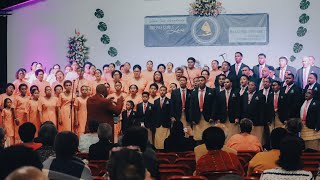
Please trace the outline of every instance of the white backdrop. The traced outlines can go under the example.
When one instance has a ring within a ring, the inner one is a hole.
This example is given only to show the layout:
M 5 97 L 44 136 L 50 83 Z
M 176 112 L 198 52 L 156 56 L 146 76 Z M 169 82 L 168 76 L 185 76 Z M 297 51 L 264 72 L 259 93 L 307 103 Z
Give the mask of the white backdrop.
M 219 0 L 228 13 L 269 13 L 270 32 L 268 45 L 260 46 L 214 46 L 151 48 L 144 47 L 144 17 L 155 15 L 183 15 L 188 14 L 189 3 L 193 0 L 44 0 L 33 5 L 15 10 L 12 15 L 8 17 L 8 81 L 12 81 L 16 70 L 20 67 L 29 68 L 31 61 L 41 61 L 48 68 L 56 63 L 63 65 L 67 63 L 66 55 L 68 38 L 73 36 L 76 27 L 88 39 L 87 44 L 90 49 L 90 60 L 100 68 L 106 63 L 114 62 L 119 59 L 122 63 L 128 60 L 132 64 L 140 64 L 144 67 L 145 61 L 151 59 L 157 64 L 171 61 L 176 65 L 185 64 L 187 58 L 192 56 L 199 60 L 202 65 L 207 64 L 214 58 L 222 59 L 217 56 L 225 52 L 230 63 L 234 63 L 234 52 L 239 51 L 243 52 L 245 63 L 251 66 L 257 64 L 257 53 L 266 53 L 269 64 L 277 66 L 279 57 L 295 55 L 297 60 L 290 64 L 296 67 L 301 67 L 301 58 L 305 55 L 314 55 L 317 59 L 316 65 L 319 65 L 320 52 L 316 42 L 320 42 L 320 37 L 318 33 L 320 29 L 317 19 L 320 15 L 320 0 L 308 0 L 312 3 L 307 10 L 303 11 L 310 16 L 310 21 L 304 26 L 309 30 L 304 37 L 297 37 L 296 32 L 300 24 L 298 20 L 302 12 L 299 7 L 300 0 L 228 0 Z M 97 28 L 99 21 L 104 21 L 109 26 L 106 32 L 110 37 L 111 41 L 109 45 L 103 45 L 100 41 L 101 33 Z M 294 54 L 292 50 L 294 42 L 299 42 L 305 46 L 300 54 Z M 106 53 L 110 46 L 117 47 L 119 56 L 112 58 Z M 105 12 L 105 16 L 102 20 L 98 20 L 93 14 L 98 7 Z

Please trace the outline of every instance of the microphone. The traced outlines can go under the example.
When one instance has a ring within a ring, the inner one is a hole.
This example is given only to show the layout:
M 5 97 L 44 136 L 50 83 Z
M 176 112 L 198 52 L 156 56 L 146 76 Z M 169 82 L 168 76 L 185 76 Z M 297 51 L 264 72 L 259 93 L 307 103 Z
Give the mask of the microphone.
M 227 53 L 223 53 L 223 54 L 218 55 L 221 56 L 222 56 L 226 54 Z

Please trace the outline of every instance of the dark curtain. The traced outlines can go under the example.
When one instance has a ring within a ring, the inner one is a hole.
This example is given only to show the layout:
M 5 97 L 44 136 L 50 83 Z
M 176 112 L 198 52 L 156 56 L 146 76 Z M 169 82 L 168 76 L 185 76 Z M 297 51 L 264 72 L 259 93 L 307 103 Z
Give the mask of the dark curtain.
M 0 14 L 0 92 L 2 93 L 4 92 L 7 81 L 7 17 L 5 16 L 1 16 Z

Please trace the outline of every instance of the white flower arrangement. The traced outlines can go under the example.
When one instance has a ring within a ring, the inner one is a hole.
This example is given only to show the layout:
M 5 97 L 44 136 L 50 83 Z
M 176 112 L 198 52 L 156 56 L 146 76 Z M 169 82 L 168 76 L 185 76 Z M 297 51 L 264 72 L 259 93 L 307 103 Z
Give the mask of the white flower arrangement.
M 189 13 L 192 15 L 209 16 L 216 16 L 220 14 L 220 13 L 225 11 L 226 10 L 222 7 L 222 3 L 215 0 L 195 0 L 195 2 L 191 3 L 190 4 L 190 8 Z

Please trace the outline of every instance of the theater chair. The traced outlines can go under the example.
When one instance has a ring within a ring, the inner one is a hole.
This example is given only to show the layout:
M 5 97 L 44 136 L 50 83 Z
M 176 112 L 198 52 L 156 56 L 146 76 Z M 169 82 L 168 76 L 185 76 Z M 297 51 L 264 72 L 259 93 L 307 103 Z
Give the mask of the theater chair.
M 186 175 L 192 175 L 193 173 L 193 172 L 189 166 L 184 164 L 160 164 L 159 167 L 159 169 L 178 169 L 183 170 Z
M 82 159 L 87 159 L 88 161 L 89 157 L 89 153 L 88 153 L 79 152 L 75 155 Z
M 190 170 L 194 171 L 196 167 L 196 163 L 195 158 L 178 158 L 177 160 L 176 158 L 175 164 L 183 164 L 187 165 L 192 169 Z
M 159 165 L 160 164 L 170 164 L 170 161 L 166 158 L 158 158 Z
M 183 176 L 186 174 L 182 171 L 184 170 L 178 169 L 159 169 L 159 172 L 160 180 L 167 180 L 170 176 L 181 175 L 179 176 Z
M 105 160 L 89 160 L 89 164 L 92 164 L 97 165 L 100 170 L 103 170 L 107 168 L 107 161 Z
M 91 164 L 87 164 L 91 171 L 92 176 L 99 176 L 100 175 L 100 171 L 101 171 L 98 166 L 99 165 Z
M 204 172 L 199 175 L 202 176 L 203 176 L 210 180 L 216 180 L 221 177 L 226 175 L 230 175 L 233 174 L 237 175 L 239 174 L 235 171 L 211 171 L 207 172 Z
M 186 151 L 184 152 L 176 152 L 178 156 L 178 157 L 183 158 L 181 157 L 186 157 L 186 155 L 187 155 L 195 152 L 191 151 Z
M 156 153 L 156 157 L 159 158 L 165 158 L 169 160 L 171 162 L 169 163 L 174 163 L 175 161 L 178 157 L 179 156 L 175 153 Z
M 167 179 L 168 180 L 208 180 L 206 177 L 202 176 L 172 176 Z

